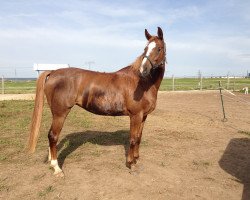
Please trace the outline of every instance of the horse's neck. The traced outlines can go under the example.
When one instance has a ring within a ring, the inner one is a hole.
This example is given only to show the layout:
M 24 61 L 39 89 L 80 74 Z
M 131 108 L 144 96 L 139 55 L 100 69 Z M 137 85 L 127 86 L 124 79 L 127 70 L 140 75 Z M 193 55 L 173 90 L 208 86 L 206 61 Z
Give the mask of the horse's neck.
M 162 81 L 164 75 L 165 69 L 165 65 L 157 69 L 155 69 L 155 73 L 154 71 L 151 78 L 152 85 L 153 84 L 157 90 L 158 91 Z
M 161 82 L 163 78 L 165 70 L 165 64 L 164 62 L 163 66 L 156 68 L 148 78 L 148 79 L 142 81 L 139 75 L 139 67 L 142 59 L 140 55 L 132 65 L 125 67 L 119 70 L 118 73 L 120 72 L 121 73 L 132 74 L 132 77 L 137 77 L 134 79 L 138 79 L 140 83 L 146 84 L 144 85 L 146 86 L 142 88 L 148 88 L 145 90 L 147 90 L 153 86 L 158 90 L 161 84 Z

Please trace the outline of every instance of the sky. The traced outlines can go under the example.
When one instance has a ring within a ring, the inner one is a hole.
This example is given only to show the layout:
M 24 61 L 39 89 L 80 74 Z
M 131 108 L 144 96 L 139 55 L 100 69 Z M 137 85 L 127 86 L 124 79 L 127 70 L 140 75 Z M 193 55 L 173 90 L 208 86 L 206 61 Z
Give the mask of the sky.
M 152 35 L 156 35 L 158 26 L 163 29 L 165 41 L 167 45 L 167 56 L 168 64 L 166 68 L 165 76 L 197 76 L 200 71 L 203 76 L 219 76 L 228 74 L 234 76 L 246 75 L 248 70 L 250 74 L 250 0 L 177 0 L 143 0 L 139 1 L 129 0 L 104 1 L 70 0 L 45 0 L 41 1 L 33 0 L 0 0 L 0 75 L 7 77 L 36 77 L 37 75 L 33 68 L 33 63 L 68 64 L 73 67 L 88 68 L 88 62 L 95 62 L 90 65 L 90 70 L 110 72 L 116 71 L 132 63 L 136 58 L 142 54 L 147 42 L 144 32 L 146 28 Z

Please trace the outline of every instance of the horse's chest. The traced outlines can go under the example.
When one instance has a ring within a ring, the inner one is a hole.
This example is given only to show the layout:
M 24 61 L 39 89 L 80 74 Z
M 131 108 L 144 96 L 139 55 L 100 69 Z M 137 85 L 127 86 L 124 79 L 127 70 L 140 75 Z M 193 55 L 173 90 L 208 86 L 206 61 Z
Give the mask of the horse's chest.
M 150 99 L 152 100 L 147 100 L 148 103 L 147 104 L 144 109 L 145 114 L 149 114 L 150 113 L 155 109 L 156 105 L 156 99 Z
M 143 112 L 145 116 L 146 115 L 150 113 L 155 109 L 156 105 L 156 96 L 151 93 L 144 93 L 144 94 L 140 100 L 134 99 L 134 101 L 132 109 L 129 110 L 133 110 L 137 113 L 140 112 Z

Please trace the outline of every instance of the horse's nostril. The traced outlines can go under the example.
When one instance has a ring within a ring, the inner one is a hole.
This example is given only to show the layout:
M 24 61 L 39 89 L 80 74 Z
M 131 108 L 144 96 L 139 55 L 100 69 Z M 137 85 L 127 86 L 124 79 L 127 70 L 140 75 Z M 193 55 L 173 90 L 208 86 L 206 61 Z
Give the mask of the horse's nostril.
M 141 76 L 145 78 L 146 76 L 147 78 L 148 72 L 147 74 L 147 70 L 146 70 L 142 72 Z

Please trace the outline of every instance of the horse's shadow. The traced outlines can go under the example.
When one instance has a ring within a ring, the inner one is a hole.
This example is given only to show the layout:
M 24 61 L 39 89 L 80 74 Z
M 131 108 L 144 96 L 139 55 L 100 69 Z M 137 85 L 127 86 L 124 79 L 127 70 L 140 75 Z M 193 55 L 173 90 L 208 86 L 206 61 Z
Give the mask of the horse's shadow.
M 125 156 L 127 155 L 128 149 L 129 144 L 128 146 L 129 131 L 127 130 L 121 130 L 114 132 L 104 132 L 92 131 L 88 130 L 88 131 L 72 133 L 64 137 L 57 146 L 58 152 L 61 150 L 61 151 L 58 156 L 58 162 L 60 167 L 62 167 L 65 160 L 65 159 L 79 147 L 86 143 L 90 143 L 95 144 L 107 146 L 119 145 L 123 145 L 125 150 Z
M 231 140 L 230 141 L 224 153 L 219 162 L 220 167 L 228 173 L 235 177 L 238 182 L 243 183 L 244 187 L 242 195 L 242 200 L 249 200 L 250 198 L 250 139 L 248 138 L 235 138 Z

